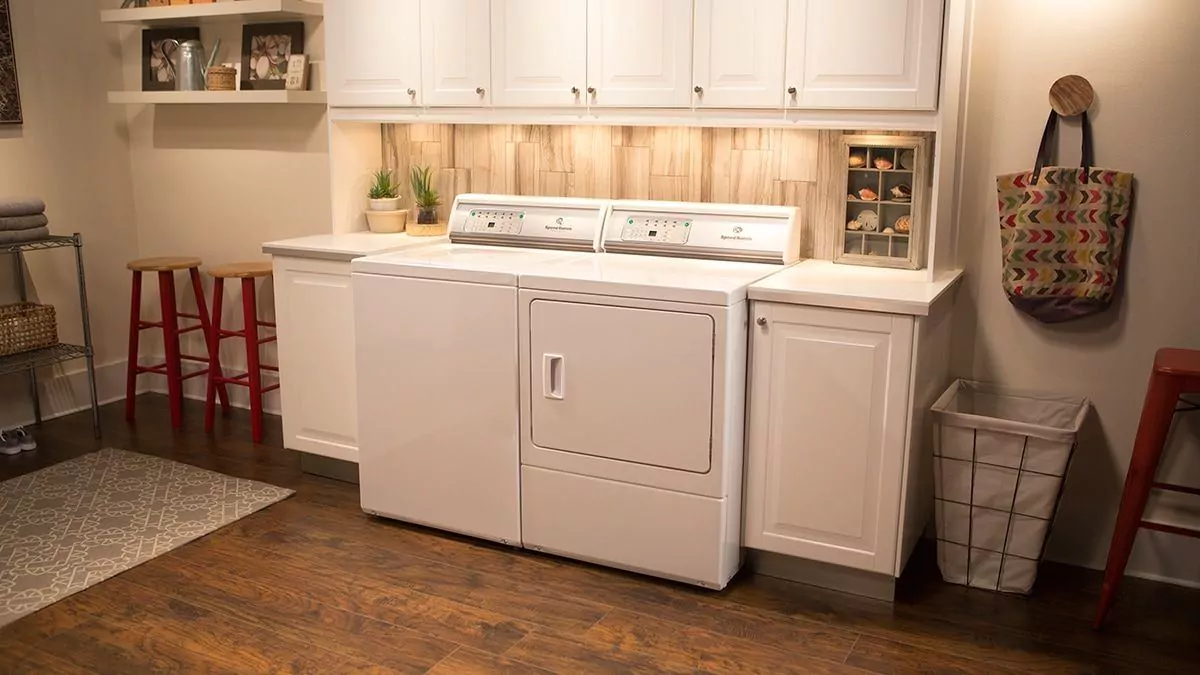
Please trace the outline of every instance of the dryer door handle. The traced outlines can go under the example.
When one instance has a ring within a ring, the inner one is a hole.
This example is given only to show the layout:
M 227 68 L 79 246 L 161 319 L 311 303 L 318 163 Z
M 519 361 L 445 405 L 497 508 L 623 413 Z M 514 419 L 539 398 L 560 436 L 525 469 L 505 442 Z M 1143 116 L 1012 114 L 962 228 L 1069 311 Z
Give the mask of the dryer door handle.
M 559 400 L 563 400 L 564 396 L 565 374 L 565 361 L 563 356 L 555 354 L 543 354 L 543 394 L 545 398 Z

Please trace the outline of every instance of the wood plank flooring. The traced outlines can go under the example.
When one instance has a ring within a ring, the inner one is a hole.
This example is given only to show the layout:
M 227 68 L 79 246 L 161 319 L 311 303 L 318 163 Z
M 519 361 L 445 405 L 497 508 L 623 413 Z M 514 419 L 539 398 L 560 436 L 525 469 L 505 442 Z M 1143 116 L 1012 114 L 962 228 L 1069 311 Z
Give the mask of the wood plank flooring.
M 238 411 L 206 436 L 200 406 L 188 403 L 185 430 L 171 431 L 163 396 L 140 396 L 137 424 L 126 425 L 121 404 L 104 407 L 105 441 L 94 441 L 86 413 L 53 420 L 38 431 L 39 451 L 0 459 L 1 480 L 107 446 L 120 447 L 293 488 L 297 495 L 0 629 L 0 673 L 291 673 L 836 673 L 1109 673 L 1193 672 L 1200 661 L 1200 592 L 1130 578 L 1106 632 L 1089 629 L 1099 584 L 1098 572 L 1047 563 L 1031 598 L 1017 598 L 943 584 L 927 549 L 917 556 L 900 584 L 895 605 L 743 573 L 724 592 L 716 593 L 365 516 L 358 508 L 356 486 L 302 474 L 296 453 L 281 449 L 279 420 L 269 417 L 266 443 L 250 443 L 247 415 Z

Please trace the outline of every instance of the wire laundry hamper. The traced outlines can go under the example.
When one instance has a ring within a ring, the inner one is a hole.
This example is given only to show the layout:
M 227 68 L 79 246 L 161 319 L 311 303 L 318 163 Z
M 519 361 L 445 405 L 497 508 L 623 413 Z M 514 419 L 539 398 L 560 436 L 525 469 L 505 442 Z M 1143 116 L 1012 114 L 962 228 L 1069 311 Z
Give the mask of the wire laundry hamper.
M 1091 406 L 1087 399 L 1013 390 L 959 379 L 937 400 L 932 409 L 935 425 L 935 515 L 938 539 L 938 563 L 945 581 L 1003 592 L 1028 593 L 1033 585 L 1077 441 L 1078 432 Z

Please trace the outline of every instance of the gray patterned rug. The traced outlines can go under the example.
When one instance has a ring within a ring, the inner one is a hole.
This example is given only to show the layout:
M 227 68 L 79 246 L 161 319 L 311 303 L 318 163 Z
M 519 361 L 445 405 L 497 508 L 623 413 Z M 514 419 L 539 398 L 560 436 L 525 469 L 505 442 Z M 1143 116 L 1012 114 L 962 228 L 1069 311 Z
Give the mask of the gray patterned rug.
M 105 449 L 0 483 L 0 627 L 10 622 L 292 495 L 293 491 L 250 480 L 236 478 L 157 457 L 115 449 Z

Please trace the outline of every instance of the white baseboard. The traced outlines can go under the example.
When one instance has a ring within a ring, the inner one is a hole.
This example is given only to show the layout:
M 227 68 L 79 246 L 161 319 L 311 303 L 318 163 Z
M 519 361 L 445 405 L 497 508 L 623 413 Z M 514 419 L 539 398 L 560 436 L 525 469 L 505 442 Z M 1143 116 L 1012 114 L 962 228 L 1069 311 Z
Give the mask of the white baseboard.
M 185 398 L 201 401 L 206 401 L 206 378 L 202 376 L 184 381 L 183 393 Z M 231 405 L 238 408 L 249 409 L 250 403 L 248 387 L 230 384 L 227 388 Z M 264 412 L 276 415 L 281 415 L 281 407 L 278 389 L 264 395 Z M 164 377 L 151 375 L 147 381 L 147 391 L 163 394 L 167 394 L 167 384 Z M 270 386 L 278 383 L 278 374 L 268 371 L 262 373 L 263 387 Z M 236 366 L 226 372 L 234 371 L 241 372 Z M 185 365 L 185 374 L 192 371 Z
M 88 387 L 87 373 L 82 361 L 76 361 L 39 370 L 38 388 L 43 419 L 51 419 L 90 409 L 90 393 Z M 29 400 L 27 380 L 23 372 L 3 377 L 0 383 L 0 428 L 32 424 L 34 420 L 33 409 Z M 96 383 L 98 400 L 101 405 L 125 399 L 126 359 L 96 365 Z

